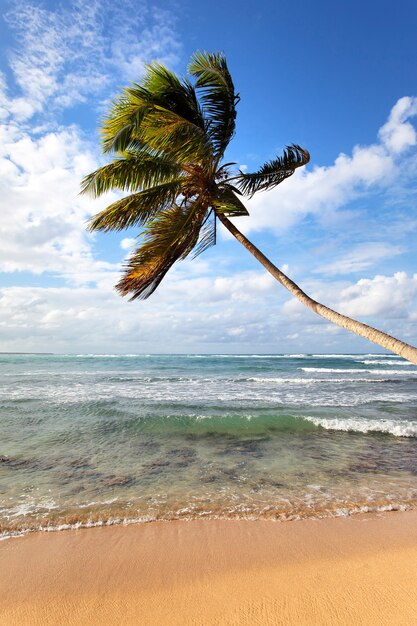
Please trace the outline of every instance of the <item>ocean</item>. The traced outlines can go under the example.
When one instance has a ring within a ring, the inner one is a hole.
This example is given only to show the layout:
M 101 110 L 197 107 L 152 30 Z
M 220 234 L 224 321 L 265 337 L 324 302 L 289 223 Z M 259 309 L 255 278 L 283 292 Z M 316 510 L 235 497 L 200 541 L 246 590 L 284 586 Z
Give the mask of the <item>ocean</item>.
M 5 355 L 0 355 L 0 537 L 4 538 L 36 530 L 56 530 L 75 527 L 171 519 L 221 518 L 293 520 L 302 518 L 347 515 L 363 511 L 380 511 L 413 508 L 417 503 L 417 367 L 395 356 L 370 354 L 218 355 Z

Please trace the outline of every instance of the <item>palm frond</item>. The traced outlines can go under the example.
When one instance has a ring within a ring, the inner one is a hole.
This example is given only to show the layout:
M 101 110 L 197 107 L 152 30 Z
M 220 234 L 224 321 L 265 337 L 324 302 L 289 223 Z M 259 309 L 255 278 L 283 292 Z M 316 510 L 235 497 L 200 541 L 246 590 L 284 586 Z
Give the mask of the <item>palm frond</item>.
M 243 216 L 248 216 L 249 214 L 246 208 L 239 198 L 236 195 L 232 186 L 225 183 L 224 187 L 218 189 L 216 196 L 212 202 L 212 205 L 217 213 L 221 213 L 232 217 Z
M 182 180 L 175 180 L 142 191 L 136 194 L 132 194 L 113 203 L 105 209 L 91 218 L 89 222 L 88 229 L 91 231 L 99 230 L 103 231 L 120 230 L 138 225 L 141 226 L 146 224 L 150 218 L 171 205 L 178 196 L 181 190 Z
M 257 191 L 271 189 L 293 174 L 296 169 L 308 163 L 310 159 L 309 152 L 295 144 L 287 147 L 282 156 L 270 161 L 266 163 L 255 173 L 246 173 L 240 172 L 240 175 L 234 178 L 235 183 L 244 194 L 252 197 Z
M 208 119 L 207 131 L 212 141 L 216 157 L 219 162 L 235 131 L 236 105 L 240 97 L 235 93 L 234 86 L 224 55 L 205 52 L 196 52 L 192 58 L 188 68 L 189 73 L 197 78 L 196 88 L 201 90 L 201 100 L 204 113 Z
M 96 170 L 85 177 L 81 184 L 81 194 L 90 193 L 95 198 L 112 189 L 128 190 L 134 191 L 178 179 L 181 173 L 181 166 L 168 157 L 142 149 L 134 152 L 125 152 L 122 158 L 115 160 L 111 163 Z
M 158 106 L 153 109 L 142 122 L 139 136 L 141 141 L 152 149 L 165 154 L 171 158 L 182 164 L 193 163 L 201 163 L 207 161 L 211 156 L 211 145 L 204 130 L 192 124 L 174 112 L 162 108 Z
M 196 94 L 194 86 L 186 79 L 180 80 L 177 75 L 158 63 L 149 64 L 143 83 L 143 87 L 152 95 L 153 105 L 173 112 L 185 120 L 202 129 L 205 129 L 205 122 L 202 110 Z
M 143 120 L 152 108 L 151 95 L 138 85 L 135 85 L 135 89 L 131 88 L 127 88 L 123 89 L 121 94 L 113 103 L 107 115 L 102 122 L 100 130 L 102 141 L 103 152 L 122 152 L 130 149 L 133 142 L 138 142 L 138 135 L 141 124 Z
M 186 257 L 198 243 L 200 231 L 206 215 L 206 208 L 198 199 L 190 203 L 181 205 L 175 204 L 163 211 L 156 214 L 152 219 L 147 222 L 143 236 L 143 242 L 130 258 L 126 267 L 124 276 L 115 287 L 123 295 L 132 294 L 130 299 L 145 299 L 152 294 L 175 262 Z
M 209 248 L 216 244 L 216 215 L 212 210 L 206 217 L 201 227 L 198 240 L 193 250 L 192 258 L 195 258 L 201 254 Z
M 210 156 L 212 148 L 205 129 L 204 117 L 193 86 L 186 80 L 181 81 L 177 76 L 157 63 L 148 66 L 143 82 L 124 89 L 121 96 L 116 100 L 102 126 L 102 134 L 103 148 L 105 152 L 114 151 L 118 152 L 131 149 L 135 144 L 144 145 L 153 150 L 162 151 L 183 163 L 193 159 L 199 161 Z

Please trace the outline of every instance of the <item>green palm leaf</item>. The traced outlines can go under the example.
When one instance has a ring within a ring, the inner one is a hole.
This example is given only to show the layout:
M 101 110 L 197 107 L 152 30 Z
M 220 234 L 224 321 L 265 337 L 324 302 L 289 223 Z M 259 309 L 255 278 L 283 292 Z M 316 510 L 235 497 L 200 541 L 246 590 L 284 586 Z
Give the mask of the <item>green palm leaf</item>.
M 222 157 L 235 131 L 236 105 L 239 100 L 239 96 L 235 94 L 234 85 L 226 63 L 225 57 L 221 54 L 214 54 L 206 52 L 197 52 L 193 56 L 188 69 L 189 73 L 197 78 L 196 88 L 201 90 L 201 99 L 204 113 L 207 118 L 207 131 L 213 144 L 218 163 Z
M 282 157 L 279 157 L 266 163 L 255 173 L 245 173 L 241 172 L 239 176 L 234 179 L 235 183 L 244 194 L 252 197 L 257 191 L 271 189 L 293 174 L 296 169 L 308 163 L 310 159 L 308 151 L 303 149 L 299 146 L 294 144 L 285 150 Z
M 196 126 L 176 113 L 157 106 L 149 112 L 142 122 L 138 137 L 142 142 L 153 150 L 164 153 L 182 164 L 193 163 L 200 163 L 206 161 L 210 158 L 212 151 L 211 145 L 208 141 L 204 130 Z
M 196 95 L 194 86 L 186 79 L 180 80 L 177 75 L 157 63 L 148 66 L 146 75 L 143 82 L 143 86 L 151 95 L 153 105 L 175 113 L 180 117 L 198 127 L 205 129 L 205 121 L 201 107 Z
M 149 219 L 168 207 L 175 201 L 181 190 L 182 180 L 175 180 L 142 191 L 117 201 L 96 215 L 90 220 L 88 228 L 92 231 L 96 230 L 109 231 L 116 230 L 116 231 L 138 225 L 141 226 L 145 225 Z
M 95 198 L 112 189 L 129 190 L 133 191 L 171 181 L 178 178 L 181 174 L 182 170 L 180 165 L 168 157 L 143 149 L 132 152 L 125 152 L 123 157 L 91 173 L 84 178 L 81 184 L 82 188 L 81 193 L 91 193 Z
M 212 206 L 215 208 L 217 213 L 220 213 L 234 217 L 241 216 L 248 216 L 249 214 L 246 208 L 234 192 L 232 186 L 225 184 L 224 188 L 220 188 L 212 202 Z
M 123 90 L 122 94 L 115 102 L 108 116 L 103 123 L 102 133 L 104 152 L 113 151 L 118 152 L 128 150 L 138 142 L 153 150 L 164 152 L 182 163 L 192 160 L 200 161 L 210 157 L 212 148 L 205 130 L 205 121 L 194 88 L 187 80 L 181 81 L 170 71 L 158 64 L 149 65 L 143 83 Z

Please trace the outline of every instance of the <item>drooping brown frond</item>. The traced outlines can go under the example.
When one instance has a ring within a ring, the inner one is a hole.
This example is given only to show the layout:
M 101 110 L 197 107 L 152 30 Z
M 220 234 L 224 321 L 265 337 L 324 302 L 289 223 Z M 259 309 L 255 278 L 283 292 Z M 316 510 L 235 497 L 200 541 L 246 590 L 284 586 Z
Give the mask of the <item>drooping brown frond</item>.
M 192 202 L 181 205 L 175 204 L 169 208 L 159 213 L 147 223 L 145 231 L 142 236 L 144 241 L 132 255 L 128 262 L 124 275 L 115 287 L 122 295 L 131 295 L 131 300 L 139 299 L 145 299 L 153 293 L 168 271 L 176 261 L 186 258 L 198 242 L 201 228 L 206 214 L 206 207 L 198 199 Z
M 193 250 L 192 258 L 195 258 L 201 254 L 209 248 L 216 244 L 216 215 L 212 210 L 206 217 L 201 227 L 198 240 Z

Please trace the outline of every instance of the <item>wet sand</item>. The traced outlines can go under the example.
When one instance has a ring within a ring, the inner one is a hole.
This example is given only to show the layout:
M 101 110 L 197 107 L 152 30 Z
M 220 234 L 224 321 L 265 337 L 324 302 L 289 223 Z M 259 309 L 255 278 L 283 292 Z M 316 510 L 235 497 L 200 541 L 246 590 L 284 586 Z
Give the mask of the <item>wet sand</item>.
M 249 626 L 290 625 L 411 625 L 416 623 L 417 607 L 417 511 L 291 522 L 251 521 L 221 521 L 165 522 L 34 534 L 0 543 L 0 622 L 1 626 L 48 625 L 150 625 L 212 626 L 241 624 Z

